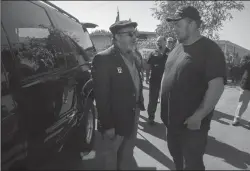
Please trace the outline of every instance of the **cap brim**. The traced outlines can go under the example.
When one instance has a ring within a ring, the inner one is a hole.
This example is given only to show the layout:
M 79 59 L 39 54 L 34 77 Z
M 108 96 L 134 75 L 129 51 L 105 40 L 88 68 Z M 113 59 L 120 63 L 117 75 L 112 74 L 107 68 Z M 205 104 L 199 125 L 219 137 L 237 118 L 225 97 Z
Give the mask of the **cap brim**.
M 113 25 L 110 27 L 110 31 L 114 34 L 114 33 L 119 32 L 117 31 L 123 28 L 132 26 L 132 27 L 136 28 L 138 26 L 137 22 L 131 22 L 129 23 L 117 25 Z
M 176 18 L 167 18 L 166 20 L 167 22 L 171 22 L 178 21 L 182 19 L 183 18 L 180 17 Z
M 127 27 L 131 26 L 135 28 L 139 25 L 135 22 L 132 22 L 124 26 Z

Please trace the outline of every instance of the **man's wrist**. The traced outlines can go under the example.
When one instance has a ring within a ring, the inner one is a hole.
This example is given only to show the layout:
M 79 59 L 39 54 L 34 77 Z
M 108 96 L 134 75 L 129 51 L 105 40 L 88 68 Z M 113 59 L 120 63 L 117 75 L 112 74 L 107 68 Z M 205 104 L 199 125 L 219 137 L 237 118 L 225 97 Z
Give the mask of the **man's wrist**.
M 197 119 L 201 120 L 205 117 L 203 113 L 201 111 L 197 110 L 194 114 L 194 117 L 199 118 Z

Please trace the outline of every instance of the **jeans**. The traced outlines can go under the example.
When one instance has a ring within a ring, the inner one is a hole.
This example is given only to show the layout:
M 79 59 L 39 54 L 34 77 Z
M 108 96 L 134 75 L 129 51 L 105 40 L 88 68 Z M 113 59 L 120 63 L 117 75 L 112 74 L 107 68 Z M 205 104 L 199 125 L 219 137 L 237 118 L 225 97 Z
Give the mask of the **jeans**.
M 173 130 L 167 130 L 167 141 L 169 150 L 175 164 L 176 170 L 205 170 L 205 167 L 203 162 L 203 158 L 207 144 L 208 130 L 190 130 L 187 128 L 184 129 L 179 131 Z

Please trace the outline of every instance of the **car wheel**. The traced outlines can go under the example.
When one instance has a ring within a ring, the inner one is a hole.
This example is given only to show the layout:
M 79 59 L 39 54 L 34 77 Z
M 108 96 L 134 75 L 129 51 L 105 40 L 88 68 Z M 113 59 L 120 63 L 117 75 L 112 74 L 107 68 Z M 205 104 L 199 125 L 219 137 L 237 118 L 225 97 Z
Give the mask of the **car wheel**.
M 87 152 L 92 150 L 93 148 L 95 136 L 95 124 L 96 112 L 94 104 L 94 102 L 92 99 L 88 98 L 89 99 L 86 99 L 84 106 L 84 111 L 83 116 L 80 120 L 78 127 L 76 129 L 76 134 L 74 138 L 76 142 L 72 142 L 76 145 L 77 144 L 78 149 L 81 151 Z
M 84 145 L 87 150 L 92 150 L 94 142 L 95 134 L 95 126 L 96 112 L 94 102 L 94 100 L 88 99 L 87 100 L 85 108 L 84 125 L 83 123 L 84 129 Z
M 95 124 L 96 126 L 95 120 L 97 115 L 96 112 L 95 106 L 95 102 L 93 98 L 89 96 L 89 98 L 87 98 L 83 101 L 82 105 L 83 108 L 82 113 L 79 113 L 79 119 L 78 123 L 74 129 L 70 136 L 66 142 L 63 147 L 63 153 L 68 153 L 68 152 L 72 153 L 79 152 L 90 152 L 93 148 L 95 137 Z

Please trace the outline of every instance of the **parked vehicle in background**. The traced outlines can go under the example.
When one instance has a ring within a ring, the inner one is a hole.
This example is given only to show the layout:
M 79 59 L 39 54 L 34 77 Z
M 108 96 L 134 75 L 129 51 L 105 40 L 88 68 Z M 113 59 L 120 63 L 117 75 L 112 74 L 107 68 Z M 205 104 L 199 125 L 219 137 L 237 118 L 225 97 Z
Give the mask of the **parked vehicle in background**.
M 36 168 L 52 153 L 62 151 L 66 148 L 70 148 L 74 146 L 78 146 L 83 150 L 91 150 L 94 138 L 95 120 L 95 116 L 94 101 L 92 89 L 92 83 L 89 64 L 96 52 L 86 27 L 80 23 L 77 19 L 49 2 L 43 1 L 2 1 L 1 42 L 1 141 L 1 161 L 2 169 L 17 168 L 21 166 L 25 167 L 29 169 Z M 67 101 L 63 100 L 67 97 Z

